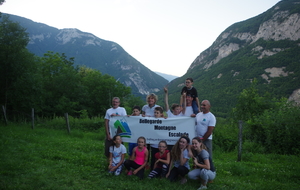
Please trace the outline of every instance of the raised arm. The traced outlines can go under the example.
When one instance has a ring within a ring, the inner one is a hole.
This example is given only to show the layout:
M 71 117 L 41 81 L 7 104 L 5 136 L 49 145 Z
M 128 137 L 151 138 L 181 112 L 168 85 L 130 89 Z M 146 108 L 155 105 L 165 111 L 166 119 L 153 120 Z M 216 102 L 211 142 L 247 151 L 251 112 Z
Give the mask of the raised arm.
M 165 111 L 167 112 L 169 110 L 168 97 L 168 90 L 165 86 L 164 90 L 165 94 L 164 96 L 165 106 Z

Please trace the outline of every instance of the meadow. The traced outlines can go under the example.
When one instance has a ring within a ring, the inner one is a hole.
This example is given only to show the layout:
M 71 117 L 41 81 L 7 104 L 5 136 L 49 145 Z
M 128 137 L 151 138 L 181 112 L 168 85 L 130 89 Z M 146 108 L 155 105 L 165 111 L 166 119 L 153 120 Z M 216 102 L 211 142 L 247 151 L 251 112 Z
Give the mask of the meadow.
M 13 189 L 62 189 L 66 190 L 70 189 L 99 189 L 103 190 L 118 189 L 124 190 L 129 189 L 140 190 L 145 189 L 149 190 L 154 189 L 166 190 L 171 189 L 178 189 L 183 190 L 196 189 L 200 186 L 200 182 L 190 180 L 185 184 L 182 185 L 178 182 L 171 183 L 166 179 L 146 179 L 140 180 L 135 176 L 126 176 L 124 171 L 120 176 L 115 176 L 108 174 L 107 169 L 108 164 L 104 155 L 104 137 L 105 135 L 103 125 L 99 128 L 94 130 L 72 129 L 70 133 L 62 129 L 50 127 L 45 124 L 38 124 L 33 130 L 29 123 L 11 123 L 8 125 L 0 124 L 0 189 L 6 190 Z M 241 189 L 245 190 L 256 189 L 287 189 L 291 190 L 300 188 L 300 161 L 299 156 L 290 155 L 267 154 L 252 152 L 248 150 L 243 153 L 241 162 L 237 162 L 237 151 L 225 151 L 217 147 L 214 151 L 214 161 L 217 171 L 216 179 L 208 185 L 208 189 L 214 190 L 218 189 Z M 146 169 L 145 176 L 150 172 Z

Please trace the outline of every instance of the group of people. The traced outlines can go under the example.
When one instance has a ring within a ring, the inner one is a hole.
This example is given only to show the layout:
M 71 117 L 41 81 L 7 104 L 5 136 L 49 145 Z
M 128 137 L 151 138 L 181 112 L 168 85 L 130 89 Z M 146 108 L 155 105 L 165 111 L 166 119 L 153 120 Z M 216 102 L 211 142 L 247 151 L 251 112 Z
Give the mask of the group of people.
M 122 143 L 121 136 L 115 135 L 112 139 L 109 133 L 109 121 L 112 116 L 127 116 L 126 110 L 120 106 L 120 98 L 114 97 L 112 101 L 112 107 L 106 111 L 105 120 L 106 137 L 105 144 L 105 154 L 109 161 L 108 171 L 118 176 L 121 172 L 124 165 L 127 171 L 127 175 L 137 175 L 140 179 L 144 178 L 144 171 L 148 164 L 149 157 L 150 159 L 150 167 L 151 171 L 147 178 L 161 177 L 165 177 L 174 182 L 179 176 L 182 185 L 188 180 L 184 177 L 188 174 L 189 179 L 201 179 L 201 185 L 199 189 L 206 189 L 207 182 L 213 180 L 216 174 L 212 159 L 212 133 L 215 127 L 216 122 L 216 118 L 210 111 L 210 101 L 204 100 L 199 104 L 197 90 L 192 86 L 193 82 L 193 78 L 186 78 L 185 85 L 181 92 L 180 104 L 173 104 L 169 110 L 168 101 L 168 89 L 164 87 L 165 97 L 165 110 L 168 117 L 178 117 L 182 116 L 195 117 L 196 123 L 196 136 L 191 143 L 189 137 L 183 136 L 178 140 L 174 146 L 167 145 L 166 141 L 161 141 L 157 144 L 147 145 L 145 137 L 139 137 L 136 143 L 129 143 L 128 151 L 130 158 L 125 161 L 125 156 L 127 152 L 126 148 Z M 163 118 L 164 116 L 162 107 L 156 104 L 158 97 L 154 94 L 149 94 L 146 99 L 148 103 L 141 108 L 138 105 L 133 108 L 131 116 L 137 116 Z M 194 170 L 190 171 L 189 159 L 193 158 Z

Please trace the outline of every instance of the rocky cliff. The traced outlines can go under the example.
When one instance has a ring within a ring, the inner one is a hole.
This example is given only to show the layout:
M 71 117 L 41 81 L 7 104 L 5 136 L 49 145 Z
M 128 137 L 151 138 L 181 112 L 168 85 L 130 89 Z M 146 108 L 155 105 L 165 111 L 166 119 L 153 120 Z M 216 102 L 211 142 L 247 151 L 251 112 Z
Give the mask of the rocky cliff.
M 77 29 L 59 29 L 51 27 L 41 23 L 37 23 L 25 18 L 12 15 L 10 15 L 10 19 L 14 21 L 19 22 L 22 27 L 26 28 L 30 38 L 30 41 L 27 47 L 31 52 L 39 56 L 43 56 L 48 51 L 63 53 L 68 57 L 75 57 L 75 65 L 84 65 L 91 68 L 100 70 L 102 74 L 107 74 L 115 77 L 115 79 L 132 88 L 132 93 L 138 96 L 144 96 L 150 93 L 155 93 L 159 91 L 169 82 L 166 79 L 152 71 L 136 60 L 122 48 L 119 44 L 110 41 L 104 40 L 92 34 L 81 31 Z

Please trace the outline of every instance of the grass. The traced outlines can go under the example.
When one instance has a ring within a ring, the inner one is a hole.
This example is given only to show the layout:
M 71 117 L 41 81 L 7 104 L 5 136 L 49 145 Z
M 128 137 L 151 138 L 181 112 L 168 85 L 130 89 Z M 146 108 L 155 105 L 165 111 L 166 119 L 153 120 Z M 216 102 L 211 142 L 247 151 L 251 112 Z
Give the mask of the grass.
M 135 176 L 126 176 L 124 171 L 120 176 L 113 176 L 107 173 L 107 164 L 103 149 L 104 129 L 101 128 L 92 132 L 79 130 L 71 130 L 71 134 L 68 134 L 66 130 L 61 130 L 39 126 L 32 130 L 29 124 L 11 124 L 8 126 L 0 125 L 0 189 L 91 189 L 101 189 L 105 190 L 116 189 L 161 189 L 178 189 L 182 190 L 197 189 L 200 185 L 199 181 L 188 180 L 187 184 L 181 185 L 179 182 L 171 183 L 165 179 L 148 179 L 140 180 Z M 243 153 L 242 158 L 243 162 L 236 162 L 237 156 L 237 152 L 224 152 L 218 149 L 214 149 L 214 162 L 217 169 L 217 175 L 215 181 L 208 186 L 211 190 L 222 189 L 240 189 L 244 190 L 251 189 L 300 189 L 300 161 L 299 156 L 294 156 L 269 154 L 267 155 L 248 152 Z M 150 172 L 147 169 L 145 176 Z

